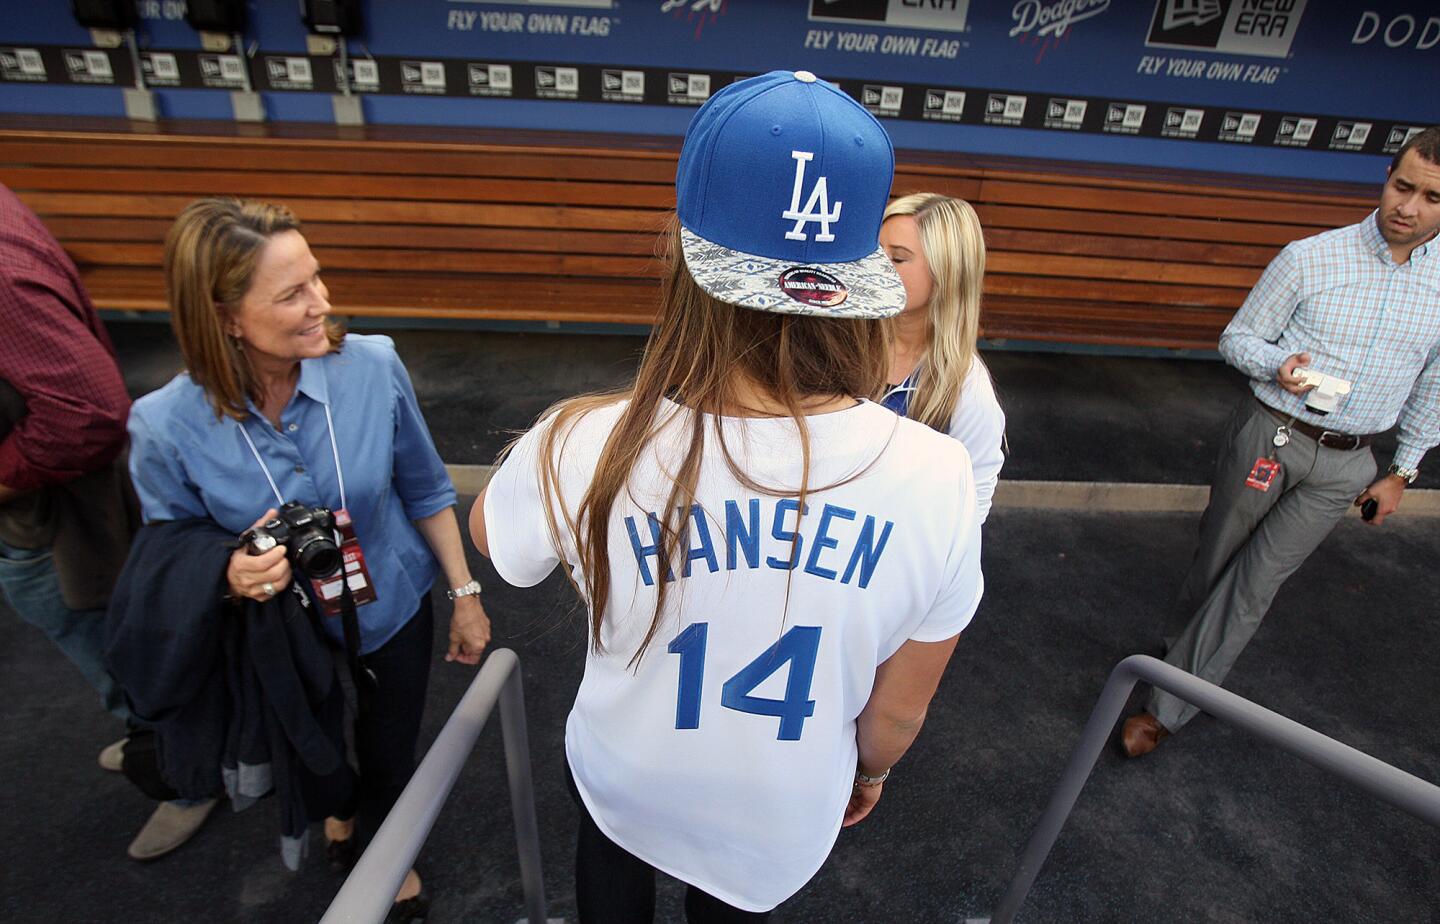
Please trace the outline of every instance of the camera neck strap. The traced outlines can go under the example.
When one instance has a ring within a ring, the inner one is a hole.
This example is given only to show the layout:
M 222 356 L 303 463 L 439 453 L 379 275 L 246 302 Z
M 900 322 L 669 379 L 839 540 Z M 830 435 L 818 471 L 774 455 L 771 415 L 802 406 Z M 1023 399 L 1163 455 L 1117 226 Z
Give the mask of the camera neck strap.
M 356 606 L 348 580 L 341 580 L 341 606 L 342 628 L 346 657 L 356 688 L 360 713 L 368 712 L 370 701 L 377 684 L 374 673 L 362 662 L 359 649 L 360 636 Z M 284 506 L 285 500 L 251 436 L 242 422 L 237 420 L 236 425 L 270 486 L 280 507 Z M 342 509 L 348 509 L 342 469 L 329 404 L 323 404 L 327 428 L 336 470 Z
M 322 404 L 327 424 L 327 429 L 336 471 L 340 498 L 340 509 L 348 509 L 343 472 L 333 425 L 333 420 L 328 404 Z M 237 420 L 236 425 L 270 486 L 279 506 L 284 507 L 285 500 L 263 459 L 255 443 L 242 422 Z
M 359 646 L 360 635 L 356 607 L 348 580 L 342 582 L 341 603 L 342 629 L 347 663 L 356 688 L 357 702 L 357 712 L 363 715 L 369 712 L 374 693 L 378 686 L 378 681 L 373 671 L 365 665 L 360 653 Z

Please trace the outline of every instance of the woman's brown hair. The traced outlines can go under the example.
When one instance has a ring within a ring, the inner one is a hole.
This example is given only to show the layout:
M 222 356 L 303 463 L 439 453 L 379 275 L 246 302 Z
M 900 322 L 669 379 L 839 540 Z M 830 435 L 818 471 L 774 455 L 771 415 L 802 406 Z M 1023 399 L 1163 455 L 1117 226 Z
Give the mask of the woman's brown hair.
M 772 496 L 795 496 L 804 511 L 810 471 L 810 440 L 804 417 L 808 409 L 831 397 L 872 395 L 884 382 L 889 356 L 889 327 L 874 321 L 779 314 L 736 307 L 707 295 L 692 279 L 680 254 L 679 224 L 672 219 L 664 257 L 668 265 L 657 316 L 633 385 L 623 390 L 567 400 L 541 416 L 555 415 L 543 438 L 539 455 L 540 476 L 552 540 L 559 549 L 562 524 L 556 520 L 557 507 L 565 519 L 563 527 L 575 540 L 587 585 L 579 589 L 590 604 L 590 641 L 595 652 L 604 651 L 601 638 L 611 583 L 608 541 L 611 513 L 645 448 L 672 419 L 659 414 L 662 398 L 671 398 L 688 412 L 688 443 L 682 459 L 666 461 L 671 477 L 660 544 L 660 572 L 676 560 L 695 495 L 708 428 L 712 430 L 732 475 L 745 487 Z M 741 470 L 730 450 L 719 416 L 742 416 L 758 410 L 744 406 L 742 384 L 746 381 L 783 406 L 798 430 L 803 474 L 799 488 L 761 485 Z M 573 515 L 559 497 L 560 455 L 572 424 L 588 412 L 624 400 L 629 402 L 617 420 L 599 456 L 592 479 Z M 667 595 L 667 582 L 661 579 L 648 631 L 629 663 L 636 665 L 660 627 Z M 862 469 L 838 484 L 859 477 Z
M 259 386 L 243 348 L 225 332 L 225 314 L 237 306 L 251 286 L 261 250 L 273 235 L 301 228 L 299 221 L 288 208 L 267 203 L 227 198 L 208 198 L 195 201 L 182 210 L 166 236 L 164 270 L 172 325 L 191 379 L 205 390 L 218 419 L 227 415 L 238 420 L 249 416 L 245 399 L 260 401 Z M 327 332 L 332 352 L 339 349 L 344 337 L 343 327 L 326 319 Z

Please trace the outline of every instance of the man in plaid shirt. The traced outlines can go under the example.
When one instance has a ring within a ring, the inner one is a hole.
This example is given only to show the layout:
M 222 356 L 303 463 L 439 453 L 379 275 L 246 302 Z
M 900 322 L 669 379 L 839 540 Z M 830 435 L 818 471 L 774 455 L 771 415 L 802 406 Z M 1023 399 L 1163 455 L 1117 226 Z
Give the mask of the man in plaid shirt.
M 0 184 L 0 405 L 0 595 L 19 615 L 49 636 L 100 693 L 104 706 L 120 718 L 129 717 L 123 698 L 102 662 L 104 609 L 129 543 L 130 525 L 122 504 L 129 486 L 116 462 L 125 445 L 129 399 L 109 338 L 80 282 L 76 267 L 41 222 L 11 191 Z M 101 762 L 115 763 L 116 751 Z
M 1190 621 L 1168 650 L 1166 662 L 1220 684 L 1258 627 L 1280 586 L 1308 557 L 1352 505 L 1363 507 L 1369 524 L 1377 527 L 1395 512 L 1426 451 L 1440 441 L 1440 179 L 1440 125 L 1418 133 L 1403 146 L 1390 165 L 1378 209 L 1359 223 L 1291 243 L 1274 259 L 1220 338 L 1220 352 L 1250 378 L 1254 397 L 1238 409 L 1222 447 L 1208 506 L 1201 519 L 1199 547 L 1176 604 Z M 1128 757 L 1147 753 L 1196 714 L 1195 707 L 1159 690 L 1152 690 L 1146 710 L 1125 721 L 1121 743 Z M 1304 372 L 1319 372 L 1350 383 L 1331 413 L 1315 413 Z M 1398 425 L 1398 447 L 1388 473 L 1377 479 L 1370 437 Z
M 103 705 L 119 719 L 131 719 L 125 698 L 104 664 L 104 611 L 140 518 L 123 457 L 130 402 L 112 345 L 72 261 L 36 215 L 0 183 L 0 599 L 51 638 L 101 695 Z M 177 848 L 196 832 L 216 802 L 161 802 L 127 851 L 136 860 L 150 860 Z M 99 763 L 107 770 L 122 770 L 124 739 L 103 749 Z

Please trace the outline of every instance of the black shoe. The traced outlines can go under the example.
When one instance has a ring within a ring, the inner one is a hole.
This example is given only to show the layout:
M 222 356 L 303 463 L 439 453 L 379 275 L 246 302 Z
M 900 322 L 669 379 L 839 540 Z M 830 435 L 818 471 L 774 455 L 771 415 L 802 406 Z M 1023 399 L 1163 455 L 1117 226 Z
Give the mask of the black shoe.
M 385 919 L 385 924 L 404 924 L 408 922 L 426 921 L 432 901 L 423 884 L 420 892 L 408 899 L 394 902 Z
M 346 872 L 354 865 L 357 856 L 356 849 L 356 839 L 353 833 L 350 838 L 339 840 L 327 840 L 325 850 L 326 859 L 330 869 L 335 872 Z

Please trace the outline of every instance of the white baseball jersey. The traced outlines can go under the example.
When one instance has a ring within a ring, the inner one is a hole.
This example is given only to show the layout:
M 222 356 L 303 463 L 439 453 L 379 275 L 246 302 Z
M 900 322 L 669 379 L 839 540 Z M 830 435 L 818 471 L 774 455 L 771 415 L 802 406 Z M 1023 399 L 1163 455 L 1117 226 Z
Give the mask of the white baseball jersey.
M 567 756 L 581 796 L 602 832 L 638 858 L 743 910 L 767 911 L 800 889 L 822 865 L 838 834 L 857 764 L 856 718 L 869 700 L 877 667 L 907 640 L 941 641 L 962 631 L 981 598 L 980 535 L 969 457 L 957 441 L 871 403 L 807 419 L 812 442 L 811 487 L 854 481 L 809 495 L 802 517 L 795 498 L 770 496 L 744 487 L 730 473 L 713 430 L 718 421 L 741 469 L 760 484 L 796 488 L 802 475 L 798 436 L 790 419 L 712 418 L 683 554 L 668 566 L 658 557 L 659 526 L 673 468 L 688 440 L 689 411 L 664 401 L 659 415 L 674 419 L 640 457 L 612 512 L 608 541 L 612 581 L 599 655 L 591 651 L 566 730 Z M 573 536 L 553 547 L 542 505 L 536 456 L 548 419 L 521 439 L 488 486 L 484 512 L 492 560 L 501 577 L 518 586 L 534 586 L 562 561 L 584 587 Z M 599 454 L 624 402 L 586 415 L 562 440 L 561 496 L 572 514 L 589 483 Z M 626 668 L 651 622 L 658 581 L 670 582 L 662 626 L 635 670 Z

